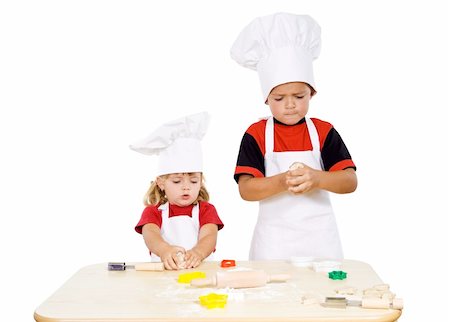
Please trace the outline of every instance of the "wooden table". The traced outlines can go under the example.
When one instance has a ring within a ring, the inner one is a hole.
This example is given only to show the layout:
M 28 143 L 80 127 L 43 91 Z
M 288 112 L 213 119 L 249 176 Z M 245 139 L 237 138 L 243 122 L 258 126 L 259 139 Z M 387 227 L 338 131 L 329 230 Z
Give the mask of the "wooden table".
M 74 321 L 150 321 L 154 322 L 187 321 L 207 322 L 212 321 L 250 322 L 263 321 L 291 322 L 298 321 L 307 322 L 327 321 L 340 322 L 367 321 L 395 321 L 401 316 L 401 311 L 392 309 L 365 309 L 358 307 L 336 308 L 323 307 L 319 304 L 305 305 L 300 300 L 306 293 L 324 297 L 335 294 L 335 289 L 347 286 L 351 286 L 361 290 L 380 284 L 381 280 L 369 265 L 360 261 L 344 260 L 341 269 L 347 273 L 347 280 L 330 280 L 327 274 L 316 272 L 310 268 L 297 267 L 286 261 L 237 261 L 237 268 L 263 269 L 267 274 L 289 273 L 292 279 L 284 283 L 270 283 L 262 287 L 241 289 L 194 288 L 187 284 L 177 283 L 179 274 L 188 272 L 201 271 L 208 275 L 225 268 L 220 268 L 220 262 L 204 262 L 198 267 L 191 270 L 155 272 L 127 270 L 123 271 L 107 271 L 107 263 L 93 265 L 82 268 L 59 289 L 37 308 L 34 314 L 35 320 L 39 322 Z M 225 308 L 208 309 L 200 305 L 198 296 L 213 293 L 228 293 L 228 301 Z

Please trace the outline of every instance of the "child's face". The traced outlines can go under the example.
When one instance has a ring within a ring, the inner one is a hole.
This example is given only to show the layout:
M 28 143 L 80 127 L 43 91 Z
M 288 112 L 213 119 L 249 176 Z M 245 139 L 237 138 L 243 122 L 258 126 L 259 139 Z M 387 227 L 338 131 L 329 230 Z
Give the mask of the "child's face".
M 164 191 L 169 202 L 176 205 L 181 206 L 186 206 L 192 204 L 198 197 L 201 186 L 201 175 L 200 171 L 195 173 L 181 173 L 169 174 L 166 178 L 158 177 L 157 179 L 157 183 L 160 189 Z
M 298 122 L 307 114 L 309 107 L 309 102 L 311 98 L 311 88 L 306 83 L 298 82 L 292 82 L 279 85 L 272 90 L 268 97 L 267 102 L 275 119 L 285 124 L 290 125 L 296 124 Z

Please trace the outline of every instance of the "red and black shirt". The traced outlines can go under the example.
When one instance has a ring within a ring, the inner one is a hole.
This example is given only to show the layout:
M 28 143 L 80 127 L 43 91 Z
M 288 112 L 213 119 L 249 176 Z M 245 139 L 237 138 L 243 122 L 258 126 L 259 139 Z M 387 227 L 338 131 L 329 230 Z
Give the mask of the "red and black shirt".
M 237 183 L 241 174 L 249 174 L 255 177 L 265 177 L 264 154 L 265 156 L 265 131 L 267 119 L 263 119 L 251 125 L 247 130 L 242 139 L 236 167 L 234 177 Z M 330 123 L 315 118 L 311 118 L 317 130 L 319 138 L 321 155 L 325 171 L 331 171 L 342 170 L 348 168 L 357 168 L 352 160 L 348 150 L 339 134 Z M 274 119 L 274 152 L 299 151 L 305 151 L 312 150 L 312 145 L 305 119 L 305 117 L 296 124 L 292 125 L 286 125 Z

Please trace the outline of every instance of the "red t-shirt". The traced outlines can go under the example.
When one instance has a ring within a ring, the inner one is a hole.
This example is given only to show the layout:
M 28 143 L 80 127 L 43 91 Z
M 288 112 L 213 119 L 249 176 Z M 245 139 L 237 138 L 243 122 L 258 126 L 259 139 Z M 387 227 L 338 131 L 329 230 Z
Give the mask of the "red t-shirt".
M 224 225 L 219 217 L 215 207 L 211 204 L 205 201 L 199 201 L 199 223 L 200 227 L 209 223 L 218 225 L 218 230 L 222 229 Z M 162 211 L 157 208 L 161 205 L 149 205 L 144 209 L 140 219 L 138 223 L 135 228 L 135 231 L 142 234 L 142 227 L 146 224 L 152 223 L 156 225 L 161 228 L 162 222 Z M 184 207 L 176 206 L 178 205 L 169 204 L 169 217 L 186 215 L 192 217 L 192 210 L 195 205 L 191 205 Z

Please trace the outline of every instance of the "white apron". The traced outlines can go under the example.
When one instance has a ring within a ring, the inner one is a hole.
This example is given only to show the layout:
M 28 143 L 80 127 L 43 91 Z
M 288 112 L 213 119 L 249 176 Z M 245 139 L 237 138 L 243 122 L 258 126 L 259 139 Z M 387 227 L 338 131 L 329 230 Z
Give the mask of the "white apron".
M 169 207 L 167 202 L 166 204 L 160 205 L 158 209 L 162 211 L 162 216 L 161 235 L 164 240 L 170 244 L 182 247 L 186 250 L 192 249 L 198 243 L 199 227 L 199 204 L 197 203 L 192 210 L 192 217 L 185 215 L 169 217 Z M 161 261 L 159 257 L 153 254 L 152 255 L 152 261 L 157 262 Z
M 337 227 L 328 192 L 319 188 L 303 194 L 297 195 L 287 192 L 260 201 L 259 213 L 253 236 L 250 252 L 250 260 L 289 259 L 293 256 L 336 259 L 342 259 L 343 255 Z M 272 176 L 288 170 L 291 164 L 295 162 L 301 162 L 315 169 L 323 169 L 320 153 L 320 145 L 317 131 L 312 121 L 306 117 L 306 123 L 313 147 L 313 151 L 300 151 L 274 152 L 274 122 L 272 116 L 266 122 L 265 136 L 266 146 L 265 163 L 266 177 Z

